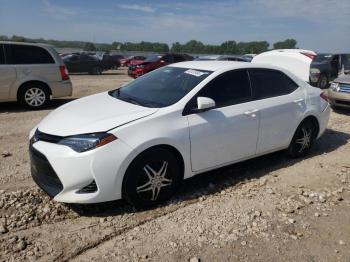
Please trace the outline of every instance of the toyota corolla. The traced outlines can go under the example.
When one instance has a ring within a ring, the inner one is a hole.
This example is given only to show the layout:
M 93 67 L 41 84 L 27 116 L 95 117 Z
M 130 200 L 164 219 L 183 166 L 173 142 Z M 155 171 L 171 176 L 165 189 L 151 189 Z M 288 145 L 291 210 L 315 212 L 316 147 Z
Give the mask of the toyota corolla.
M 136 207 L 147 207 L 155 205 L 170 198 L 177 190 L 182 180 L 203 172 L 276 151 L 285 150 L 290 157 L 301 157 L 307 154 L 316 139 L 321 136 L 327 125 L 330 112 L 327 96 L 319 89 L 313 87 L 287 71 L 270 66 L 237 62 L 217 61 L 193 61 L 174 64 L 161 68 L 143 76 L 118 89 L 82 98 L 66 104 L 52 112 L 30 132 L 30 149 L 32 177 L 39 186 L 57 201 L 73 203 L 94 203 L 124 198 Z

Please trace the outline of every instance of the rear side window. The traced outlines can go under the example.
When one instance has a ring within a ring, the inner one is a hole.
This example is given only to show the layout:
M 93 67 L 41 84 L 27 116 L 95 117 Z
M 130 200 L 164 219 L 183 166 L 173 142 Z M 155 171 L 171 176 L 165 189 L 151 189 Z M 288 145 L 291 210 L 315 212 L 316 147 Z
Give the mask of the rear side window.
M 37 46 L 21 45 L 11 45 L 7 46 L 7 52 L 9 60 L 8 62 L 11 64 L 51 64 L 55 63 L 54 60 L 48 51 L 47 51 L 43 48 Z
M 268 69 L 249 69 L 249 73 L 252 85 L 253 93 L 253 98 L 256 100 L 278 96 L 285 95 L 291 93 L 297 89 L 298 85 L 286 75 L 280 71 Z
M 5 60 L 4 51 L 3 45 L 0 45 L 0 64 L 5 64 Z
M 223 107 L 241 103 L 246 102 L 251 100 L 251 92 L 248 75 L 246 70 L 235 70 L 233 71 L 226 72 L 218 76 L 210 82 L 198 93 L 197 97 L 199 96 L 212 98 L 215 102 L 217 107 Z

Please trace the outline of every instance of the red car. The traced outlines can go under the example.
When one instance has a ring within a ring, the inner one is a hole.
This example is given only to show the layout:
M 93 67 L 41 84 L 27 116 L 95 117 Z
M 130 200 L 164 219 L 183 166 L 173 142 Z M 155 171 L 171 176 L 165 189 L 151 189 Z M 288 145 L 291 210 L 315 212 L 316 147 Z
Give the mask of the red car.
M 129 65 L 128 74 L 130 76 L 134 78 L 136 78 L 156 69 L 166 65 L 178 62 L 188 61 L 194 59 L 192 57 L 186 54 L 176 54 L 173 53 L 169 54 L 153 54 L 147 57 L 142 63 L 131 65 Z
M 125 67 L 130 66 L 128 65 L 132 62 L 143 62 L 146 58 L 143 56 L 130 56 L 130 57 L 123 59 L 120 60 L 121 66 Z

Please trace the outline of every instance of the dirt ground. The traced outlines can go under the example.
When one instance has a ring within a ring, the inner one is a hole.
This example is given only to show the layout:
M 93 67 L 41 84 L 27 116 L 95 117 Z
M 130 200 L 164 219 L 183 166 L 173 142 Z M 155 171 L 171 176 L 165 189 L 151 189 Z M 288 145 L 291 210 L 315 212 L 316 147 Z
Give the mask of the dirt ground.
M 350 261 L 350 111 L 332 112 L 328 128 L 323 136 L 316 143 L 310 155 L 303 159 L 289 159 L 279 152 L 207 173 L 185 181 L 179 193 L 169 202 L 152 210 L 137 212 L 123 201 L 89 205 L 67 205 L 51 201 L 33 182 L 30 175 L 27 137 L 30 130 L 53 109 L 76 98 L 115 88 L 130 80 L 124 69 L 110 71 L 100 76 L 73 75 L 74 98 L 55 100 L 49 109 L 37 111 L 25 111 L 15 103 L 0 103 L 0 261 L 193 261 Z

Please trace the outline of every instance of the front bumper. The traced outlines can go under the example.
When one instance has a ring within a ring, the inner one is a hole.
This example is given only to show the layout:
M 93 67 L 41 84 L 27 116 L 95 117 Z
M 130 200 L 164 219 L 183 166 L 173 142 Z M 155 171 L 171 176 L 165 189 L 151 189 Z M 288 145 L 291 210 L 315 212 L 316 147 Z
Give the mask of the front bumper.
M 95 203 L 121 199 L 122 197 L 122 181 L 127 168 L 134 156 L 132 148 L 127 145 L 119 139 L 118 139 L 102 147 L 82 153 L 78 153 L 66 146 L 60 145 L 53 143 L 41 141 L 36 142 L 30 146 L 31 157 L 32 175 L 33 179 L 40 187 L 57 201 L 68 203 Z M 82 191 L 82 189 L 87 187 L 96 182 L 97 191 L 91 192 Z
M 66 80 L 68 81 L 62 81 L 49 84 L 52 92 L 52 98 L 64 97 L 68 96 L 72 96 L 72 90 L 73 92 L 72 84 L 70 80 Z
M 331 105 L 334 106 L 349 108 L 350 108 L 350 93 L 342 92 L 337 92 L 330 89 L 328 91 L 328 95 L 330 102 Z

